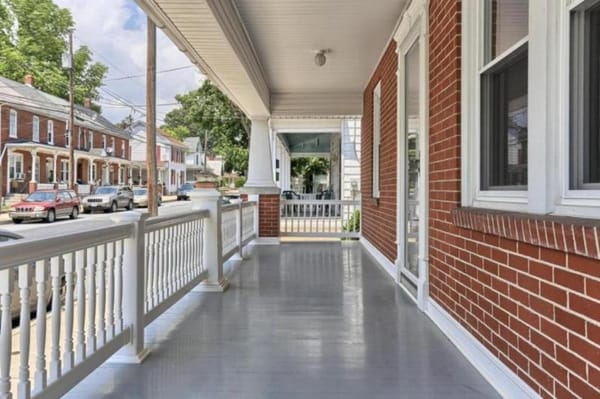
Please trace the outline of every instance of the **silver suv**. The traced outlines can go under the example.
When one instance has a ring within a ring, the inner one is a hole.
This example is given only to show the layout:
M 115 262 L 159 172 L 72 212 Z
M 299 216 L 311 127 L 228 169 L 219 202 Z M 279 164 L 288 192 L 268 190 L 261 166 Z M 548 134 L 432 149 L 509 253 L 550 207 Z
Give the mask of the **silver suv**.
M 84 213 L 90 213 L 94 210 L 100 209 L 106 212 L 114 212 L 121 208 L 125 208 L 128 210 L 132 210 L 134 206 L 134 195 L 132 189 L 127 186 L 102 186 L 97 188 L 94 193 L 83 199 L 82 204 Z

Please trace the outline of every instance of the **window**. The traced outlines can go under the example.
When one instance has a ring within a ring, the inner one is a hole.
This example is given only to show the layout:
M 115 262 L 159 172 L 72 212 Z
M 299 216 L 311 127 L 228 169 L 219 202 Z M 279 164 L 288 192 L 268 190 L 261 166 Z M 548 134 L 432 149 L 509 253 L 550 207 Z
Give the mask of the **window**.
M 33 141 L 38 142 L 39 142 L 40 138 L 39 131 L 39 117 L 35 116 L 33 116 L 32 121 L 32 137 Z
M 65 147 L 69 147 L 70 145 L 71 131 L 70 126 L 68 121 L 66 124 L 64 135 L 65 137 Z
M 105 151 L 107 147 L 107 140 L 106 135 L 103 135 L 102 138 L 102 147 Z
M 90 150 L 94 148 L 93 136 L 93 132 L 91 131 L 89 131 L 89 137 L 88 141 L 89 147 Z
M 97 164 L 93 163 L 91 165 L 91 181 L 95 182 L 97 178 L 96 165 Z
M 600 189 L 600 42 L 598 38 L 600 34 L 600 4 L 596 1 L 588 1 L 578 8 L 571 11 L 570 20 L 571 24 L 570 35 L 570 64 L 571 68 L 570 77 L 570 158 L 569 189 L 578 190 Z
M 52 120 L 48 120 L 47 125 L 48 143 L 49 144 L 54 144 L 54 125 Z
M 111 138 L 111 150 L 113 153 L 113 155 L 116 151 L 115 142 L 115 138 L 113 138 L 115 137 Z
M 125 140 L 122 140 L 121 143 L 121 156 L 122 158 L 126 158 L 125 149 Z
M 79 128 L 78 129 L 78 146 L 81 150 L 81 148 L 85 148 L 85 136 L 81 127 Z
M 528 142 L 528 56 L 527 52 L 528 16 L 528 1 L 518 0 L 487 0 L 485 7 L 485 38 L 484 65 L 481 74 L 481 135 L 480 186 L 482 190 L 527 190 L 528 162 L 527 148 Z
M 17 138 L 17 111 L 11 109 L 10 111 L 9 122 L 9 137 L 13 138 Z
M 373 161 L 372 174 L 372 198 L 379 198 L 380 194 L 380 151 L 381 117 L 381 82 L 379 82 L 373 92 L 373 141 L 372 146 L 373 150 L 372 163 Z

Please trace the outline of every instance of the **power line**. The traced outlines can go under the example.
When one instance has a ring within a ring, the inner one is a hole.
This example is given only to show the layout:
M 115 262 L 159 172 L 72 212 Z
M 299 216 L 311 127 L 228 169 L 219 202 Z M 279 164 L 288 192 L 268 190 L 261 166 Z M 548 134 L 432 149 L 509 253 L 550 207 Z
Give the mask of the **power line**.
M 137 75 L 132 75 L 120 77 L 116 78 L 104 79 L 105 82 L 117 81 L 131 79 L 137 78 L 141 78 L 147 76 L 144 74 L 141 74 Z M 184 66 L 158 71 L 156 72 L 157 74 L 166 73 L 182 70 L 187 69 L 193 68 L 196 66 L 192 65 L 186 65 L 188 66 Z

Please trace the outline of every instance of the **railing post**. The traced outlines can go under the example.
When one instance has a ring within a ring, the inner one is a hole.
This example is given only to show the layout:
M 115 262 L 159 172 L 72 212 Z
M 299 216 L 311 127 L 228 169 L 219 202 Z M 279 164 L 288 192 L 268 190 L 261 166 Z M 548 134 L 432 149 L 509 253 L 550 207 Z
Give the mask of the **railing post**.
M 209 211 L 209 217 L 204 219 L 203 242 L 203 264 L 208 273 L 207 280 L 200 284 L 194 291 L 207 292 L 224 292 L 229 286 L 228 280 L 224 277 L 223 266 L 222 248 L 221 211 L 221 193 L 213 188 L 200 188 L 193 190 L 190 194 L 194 210 L 204 209 Z
M 145 224 L 148 214 L 132 211 L 114 215 L 111 220 L 116 223 L 133 223 L 133 234 L 123 241 L 123 280 L 124 284 L 122 292 L 123 323 L 125 328 L 131 328 L 131 338 L 129 344 L 111 358 L 110 362 L 121 363 L 141 363 L 149 354 L 149 350 L 145 347 L 144 338 L 145 270 L 145 262 L 144 239 Z

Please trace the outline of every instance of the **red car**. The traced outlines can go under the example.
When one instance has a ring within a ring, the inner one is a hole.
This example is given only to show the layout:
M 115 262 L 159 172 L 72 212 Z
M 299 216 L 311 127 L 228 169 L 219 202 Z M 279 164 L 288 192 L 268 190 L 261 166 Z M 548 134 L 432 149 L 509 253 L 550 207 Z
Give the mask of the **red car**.
M 59 217 L 69 217 L 74 220 L 79 216 L 80 202 L 78 196 L 73 190 L 40 190 L 32 193 L 23 201 L 15 205 L 13 210 L 9 214 L 14 223 L 18 224 L 25 220 L 42 219 L 49 223 L 53 222 Z

